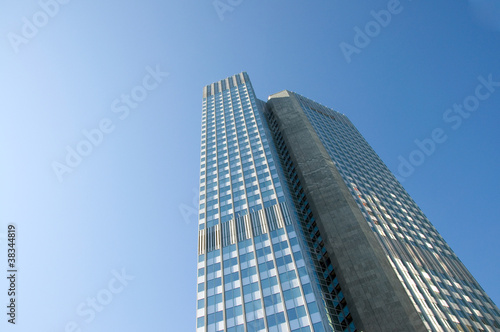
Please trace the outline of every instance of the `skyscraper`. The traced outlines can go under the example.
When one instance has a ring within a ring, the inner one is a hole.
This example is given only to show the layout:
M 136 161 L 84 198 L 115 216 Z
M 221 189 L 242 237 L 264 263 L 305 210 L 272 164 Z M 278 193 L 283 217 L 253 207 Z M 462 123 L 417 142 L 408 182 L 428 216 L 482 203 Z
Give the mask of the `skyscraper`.
M 198 252 L 197 331 L 294 331 L 491 331 L 500 331 L 500 312 L 385 165 L 346 116 L 292 92 L 284 91 L 270 96 L 267 102 L 257 100 L 247 73 L 240 73 L 204 87 L 203 94 Z

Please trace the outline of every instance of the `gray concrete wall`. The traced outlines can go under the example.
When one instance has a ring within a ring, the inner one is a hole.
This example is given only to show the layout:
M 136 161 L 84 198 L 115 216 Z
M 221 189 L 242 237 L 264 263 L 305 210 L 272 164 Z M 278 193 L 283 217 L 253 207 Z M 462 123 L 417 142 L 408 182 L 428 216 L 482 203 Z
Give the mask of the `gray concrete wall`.
M 269 97 L 268 104 L 275 115 L 292 159 L 297 169 L 298 174 L 327 250 L 358 331 L 371 332 L 397 332 L 428 331 L 389 262 L 381 245 L 373 233 L 331 159 L 308 120 L 296 98 L 286 90 Z

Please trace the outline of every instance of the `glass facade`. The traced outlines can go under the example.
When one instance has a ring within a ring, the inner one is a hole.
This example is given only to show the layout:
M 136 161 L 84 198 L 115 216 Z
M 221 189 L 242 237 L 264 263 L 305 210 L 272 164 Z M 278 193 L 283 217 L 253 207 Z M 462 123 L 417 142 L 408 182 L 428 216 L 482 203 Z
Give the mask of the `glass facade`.
M 196 331 L 293 331 L 357 331 L 347 303 L 327 252 L 306 196 L 275 119 L 265 102 L 257 99 L 247 74 L 241 73 L 206 86 L 203 92 L 200 170 L 197 300 Z M 367 221 L 385 250 L 392 265 L 429 330 L 491 331 L 500 329 L 498 309 L 480 287 L 364 139 L 345 116 L 298 95 L 294 94 L 341 174 Z

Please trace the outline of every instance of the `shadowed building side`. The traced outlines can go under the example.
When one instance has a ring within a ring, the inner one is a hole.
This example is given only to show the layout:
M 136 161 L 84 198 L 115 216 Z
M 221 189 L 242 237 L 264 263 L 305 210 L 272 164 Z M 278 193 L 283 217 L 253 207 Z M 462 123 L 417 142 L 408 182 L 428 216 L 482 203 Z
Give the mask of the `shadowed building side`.
M 299 177 L 324 240 L 326 249 L 332 259 L 334 268 L 348 303 L 356 326 L 362 331 L 423 331 L 427 330 L 390 264 L 381 246 L 366 221 L 332 161 L 294 96 L 284 91 L 270 96 L 268 103 L 271 110 L 278 120 L 279 128 L 283 135 L 291 157 L 298 171 Z

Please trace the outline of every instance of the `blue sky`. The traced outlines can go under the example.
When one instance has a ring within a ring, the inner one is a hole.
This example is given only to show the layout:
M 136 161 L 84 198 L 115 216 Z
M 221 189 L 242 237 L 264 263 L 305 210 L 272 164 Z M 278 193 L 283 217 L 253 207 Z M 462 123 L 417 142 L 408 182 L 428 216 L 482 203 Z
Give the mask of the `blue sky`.
M 191 214 L 198 184 L 202 86 L 242 71 L 248 71 L 258 97 L 264 100 L 271 94 L 288 88 L 347 115 L 394 173 L 402 175 L 403 185 L 495 302 L 500 303 L 498 283 L 500 252 L 498 207 L 500 179 L 498 172 L 500 86 L 479 87 L 481 101 L 475 95 L 482 78 L 500 83 L 500 6 L 498 1 L 484 0 L 430 2 L 401 0 L 344 2 L 336 1 L 238 1 L 218 13 L 211 0 L 119 2 L 45 1 L 1 1 L 0 22 L 1 111 L 0 136 L 2 159 L 0 166 L 0 247 L 6 256 L 6 229 L 11 222 L 18 226 L 18 330 L 52 332 L 69 330 L 94 331 L 192 331 L 195 323 L 196 217 Z M 64 164 L 70 147 L 88 154 L 58 176 L 52 167 Z M 447 138 L 424 154 L 414 141 L 427 142 L 437 128 Z M 471 111 L 462 111 L 460 127 L 447 110 L 465 103 Z M 401 158 L 411 159 L 419 166 L 401 173 Z M 390 18 L 378 15 L 384 26 L 371 23 L 380 11 L 390 9 Z M 122 95 L 134 93 L 141 102 L 128 104 Z M 348 56 L 341 50 L 347 43 L 358 50 Z M 92 298 L 99 297 L 106 305 L 92 308 Z M 6 332 L 15 329 L 3 319 L 0 324 Z M 97 143 L 86 146 L 85 131 Z M 356 37 L 358 29 L 370 35 Z M 8 303 L 4 289 L 0 302 Z M 4 279 L 0 289 L 9 287 Z

